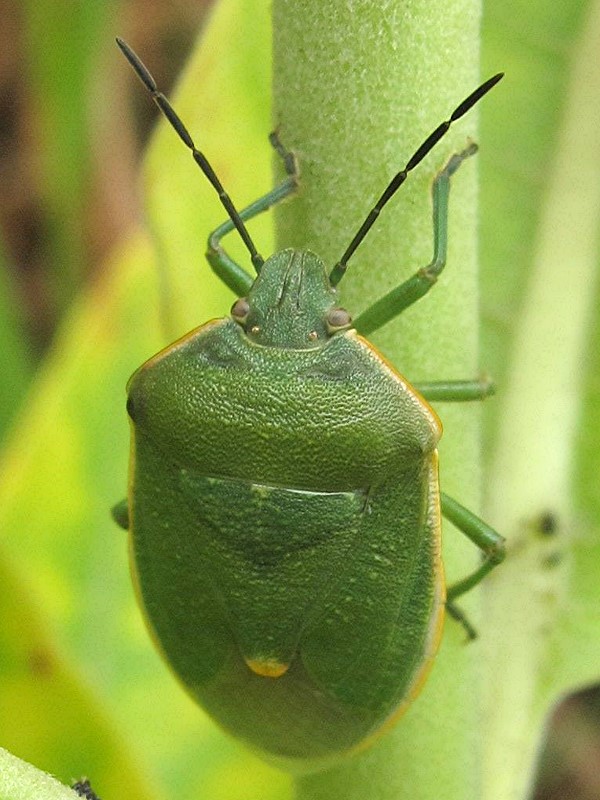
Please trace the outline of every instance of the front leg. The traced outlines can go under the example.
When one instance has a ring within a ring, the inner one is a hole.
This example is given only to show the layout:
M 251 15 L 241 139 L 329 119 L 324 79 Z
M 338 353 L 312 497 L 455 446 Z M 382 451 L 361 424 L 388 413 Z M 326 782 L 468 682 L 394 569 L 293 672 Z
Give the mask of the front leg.
M 221 239 L 235 227 L 231 219 L 227 219 L 209 235 L 206 256 L 213 270 L 222 281 L 239 297 L 246 296 L 253 282 L 253 278 L 228 255 L 221 244 Z M 269 135 L 270 143 L 281 158 L 286 172 L 286 178 L 270 191 L 240 211 L 239 215 L 244 222 L 267 210 L 297 190 L 299 178 L 299 168 L 294 153 L 285 149 L 280 140 L 276 130 Z M 255 264 L 256 270 L 260 272 L 260 265 Z
M 354 324 L 358 332 L 362 335 L 367 336 L 380 328 L 399 315 L 428 292 L 437 280 L 445 265 L 447 254 L 448 202 L 450 188 L 450 179 L 465 159 L 477 152 L 477 145 L 471 142 L 464 150 L 452 156 L 446 165 L 435 177 L 433 185 L 433 223 L 434 251 L 433 258 L 429 265 L 421 269 L 410 278 L 383 297 L 359 315 Z

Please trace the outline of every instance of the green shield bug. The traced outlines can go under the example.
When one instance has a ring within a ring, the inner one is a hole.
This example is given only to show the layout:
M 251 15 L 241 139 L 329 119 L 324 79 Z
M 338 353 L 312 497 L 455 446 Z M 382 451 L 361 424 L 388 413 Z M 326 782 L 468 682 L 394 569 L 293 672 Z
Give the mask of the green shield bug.
M 503 538 L 438 488 L 437 448 L 442 426 L 427 400 L 477 400 L 490 392 L 490 385 L 475 381 L 436 383 L 413 388 L 363 337 L 390 321 L 428 292 L 445 265 L 448 196 L 451 176 L 477 148 L 473 143 L 451 158 L 434 180 L 434 260 L 354 320 L 336 301 L 336 288 L 351 257 L 390 198 L 449 128 L 501 79 L 501 73 L 486 81 L 425 139 L 403 169 L 395 175 L 332 271 L 311 251 L 283 250 L 262 261 L 244 222 L 295 191 L 298 182 L 295 158 L 272 133 L 271 142 L 284 161 L 287 176 L 279 186 L 238 213 L 208 162 L 142 62 L 124 41 L 116 42 L 219 196 L 230 218 L 209 236 L 207 258 L 220 279 L 239 296 L 229 317 L 208 322 L 145 362 L 129 380 L 127 408 L 131 420 L 132 450 L 129 497 L 115 509 L 115 517 L 130 533 L 133 572 L 145 616 L 165 657 L 189 692 L 225 729 L 268 758 L 290 766 L 331 761 L 366 744 L 397 717 L 418 693 L 436 653 L 445 608 L 461 619 L 452 601 L 477 583 L 504 557 Z M 442 513 L 483 550 L 485 557 L 476 572 L 446 590 L 439 551 Z M 248 249 L 257 276 L 253 279 L 225 253 L 220 240 L 235 228 Z

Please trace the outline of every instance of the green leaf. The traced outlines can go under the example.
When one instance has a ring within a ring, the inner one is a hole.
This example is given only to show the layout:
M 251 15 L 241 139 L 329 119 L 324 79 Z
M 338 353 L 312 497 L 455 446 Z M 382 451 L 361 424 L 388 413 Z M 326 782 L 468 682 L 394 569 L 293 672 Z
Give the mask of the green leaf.
M 98 70 L 99 43 L 108 41 L 108 23 L 115 4 L 111 2 L 74 4 L 60 0 L 50 3 L 26 0 L 22 5 L 25 72 L 30 81 L 30 94 L 36 117 L 37 149 L 35 154 L 38 170 L 39 190 L 43 198 L 46 238 L 43 242 L 46 267 L 51 274 L 52 299 L 62 312 L 80 285 L 85 261 L 86 230 L 82 223 L 82 211 L 88 200 L 92 154 L 92 110 L 95 97 L 91 87 L 94 70 Z
M 22 323 L 15 310 L 16 302 L 15 294 L 4 251 L 4 247 L 0 246 L 0 373 L 2 377 L 0 384 L 0 438 L 4 435 L 24 399 L 31 375 L 32 365 L 27 352 L 27 346 Z
M 7 564 L 7 558 L 1 558 L 0 567 L 0 716 L 3 745 L 68 782 L 85 774 L 93 775 L 95 784 L 107 797 L 146 800 L 157 796 L 134 765 L 133 755 L 105 714 L 99 702 L 75 665 L 68 665 L 47 631 L 47 621 L 37 608 L 25 584 Z M 43 781 L 49 778 L 0 750 L 0 799 L 33 796 Z M 72 792 L 61 787 L 72 798 Z M 57 796 L 63 797 L 56 786 Z

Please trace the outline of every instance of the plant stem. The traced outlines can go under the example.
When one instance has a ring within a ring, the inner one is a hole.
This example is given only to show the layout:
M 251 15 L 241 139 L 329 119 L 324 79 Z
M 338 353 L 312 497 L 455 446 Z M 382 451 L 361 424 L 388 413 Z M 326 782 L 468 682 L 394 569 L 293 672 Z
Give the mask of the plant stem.
M 278 247 L 291 246 L 314 250 L 333 267 L 392 175 L 401 169 L 418 145 L 478 84 L 480 6 L 477 0 L 455 0 L 446 3 L 353 1 L 324 3 L 313 0 L 274 0 L 274 121 L 286 146 L 296 150 L 301 170 L 300 196 L 276 210 Z M 431 798 L 462 800 L 479 797 L 480 707 L 479 644 L 465 646 L 462 629 L 449 620 L 440 652 L 425 690 L 394 730 L 364 755 L 348 759 L 335 769 L 298 779 L 298 796 L 301 800 Z M 453 180 L 450 207 L 448 267 L 437 287 L 422 302 L 372 337 L 379 348 L 411 381 L 473 378 L 477 373 L 476 209 L 476 159 L 467 161 Z M 348 273 L 340 285 L 342 302 L 354 315 L 432 259 L 430 184 L 451 153 L 463 148 L 475 131 L 476 111 L 460 122 L 408 180 L 351 260 Z M 478 458 L 478 413 L 473 404 L 441 408 L 446 431 L 441 450 L 441 477 L 444 490 L 476 509 L 479 495 Z M 473 548 L 445 524 L 444 558 L 449 579 L 463 577 L 475 563 Z M 472 597 L 463 604 L 480 628 Z

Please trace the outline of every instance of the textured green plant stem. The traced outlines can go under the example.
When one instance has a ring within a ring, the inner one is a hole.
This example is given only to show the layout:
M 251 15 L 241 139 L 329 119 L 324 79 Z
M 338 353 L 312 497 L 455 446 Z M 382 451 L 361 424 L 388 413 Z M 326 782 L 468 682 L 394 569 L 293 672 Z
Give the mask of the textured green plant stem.
M 316 2 L 312 0 L 274 0 L 274 120 L 286 145 L 297 151 L 302 173 L 300 195 L 277 210 L 277 245 L 313 248 L 333 266 L 392 175 L 401 168 L 424 137 L 478 84 L 480 4 L 474 0 L 454 2 Z M 424 692 L 394 730 L 364 755 L 346 760 L 339 768 L 299 779 L 297 797 L 312 800 L 330 798 L 405 798 L 460 800 L 480 797 L 481 699 L 480 665 L 481 643 L 464 646 L 464 634 L 451 620 L 446 626 L 442 647 Z M 463 379 L 477 375 L 476 204 L 476 159 L 466 162 L 452 181 L 448 268 L 431 294 L 403 316 L 372 339 L 410 380 Z M 432 252 L 430 185 L 434 174 L 475 132 L 476 112 L 457 126 L 409 179 L 350 262 L 350 270 L 341 285 L 341 300 L 354 314 L 430 260 Z M 478 409 L 472 405 L 440 408 L 446 430 L 441 452 L 442 488 L 476 509 L 478 500 Z M 477 559 L 472 548 L 445 524 L 444 558 L 450 580 L 466 574 Z M 479 628 L 476 597 L 463 603 Z

